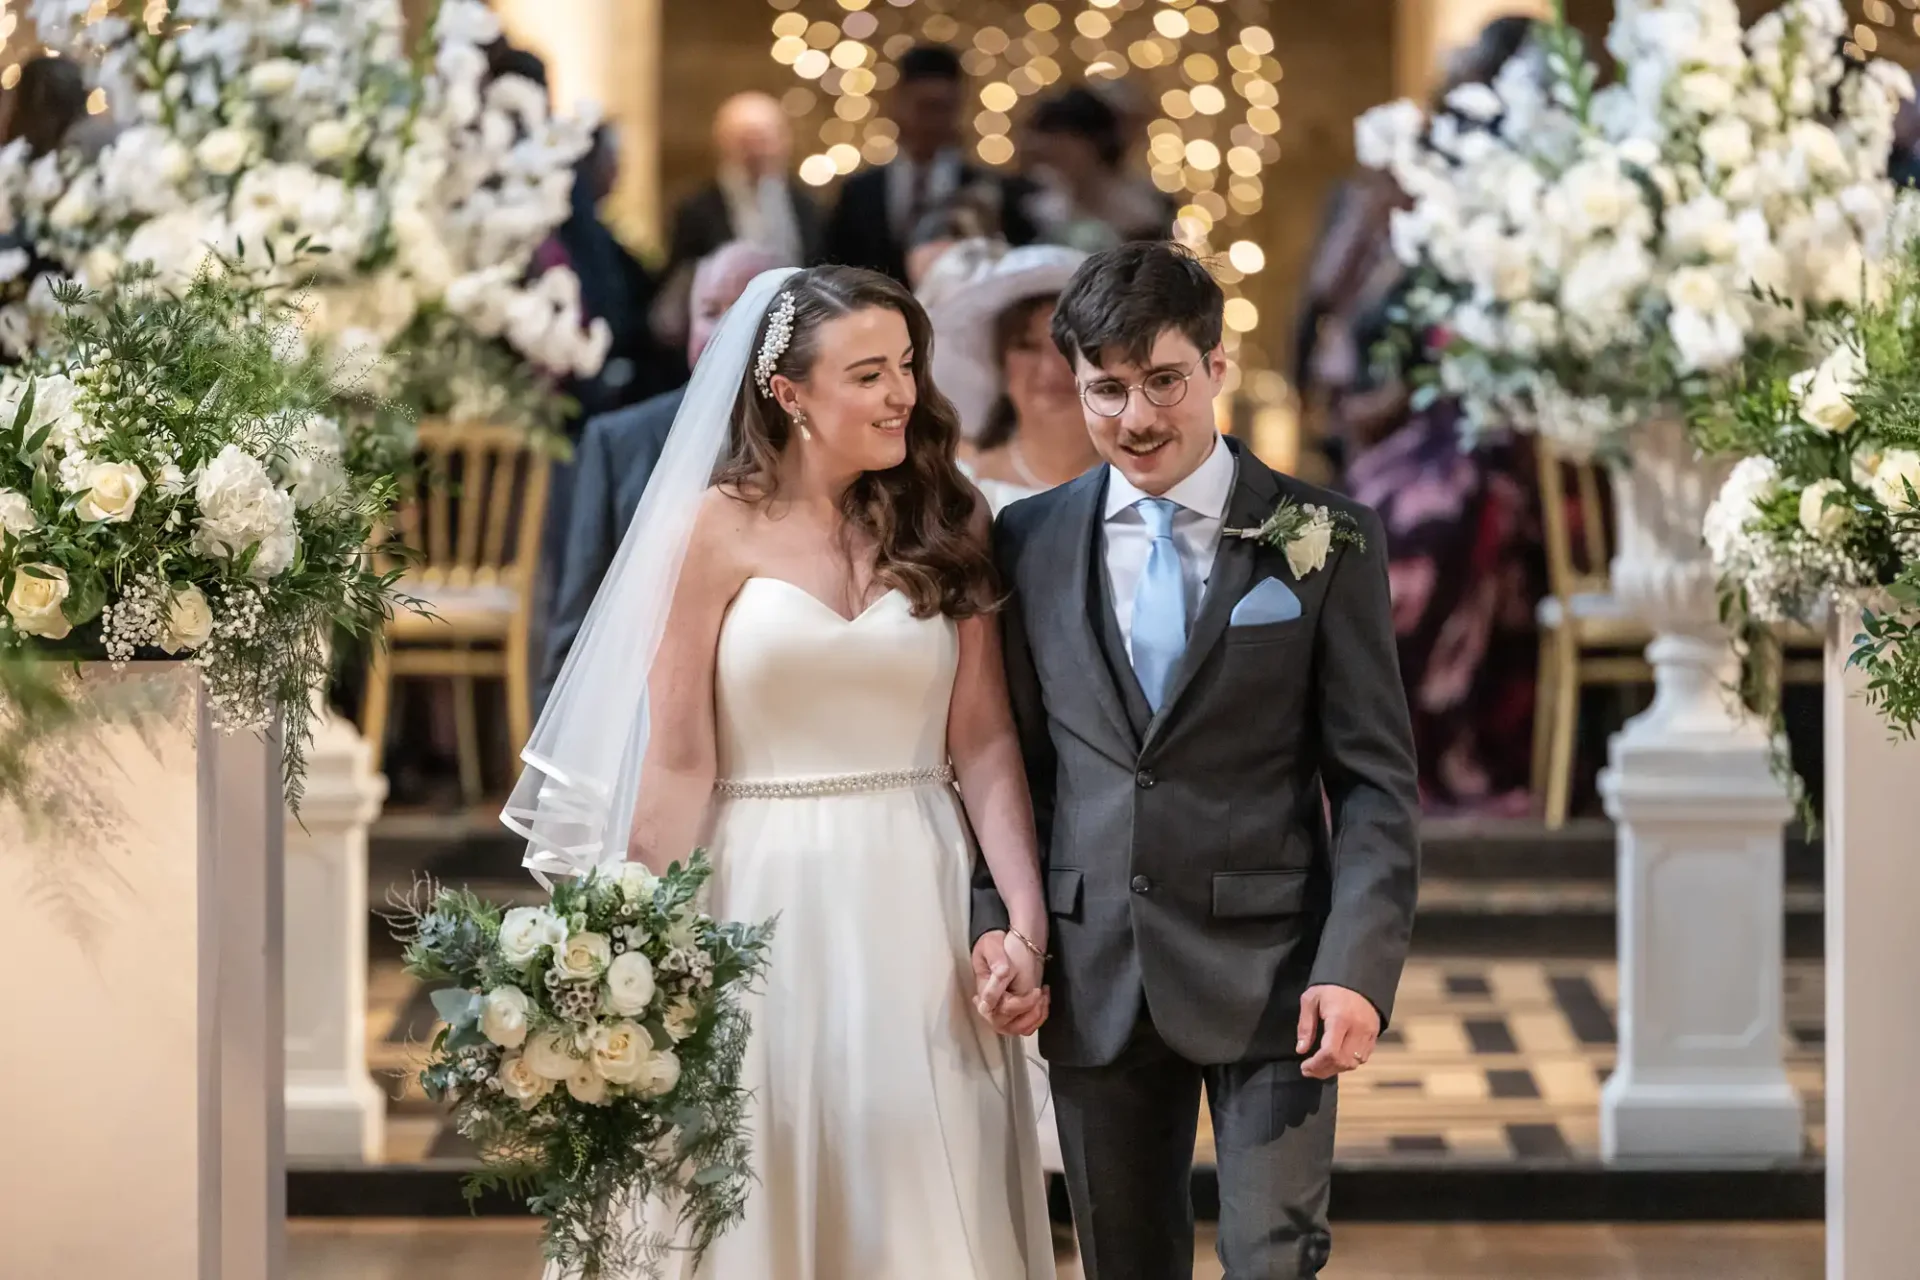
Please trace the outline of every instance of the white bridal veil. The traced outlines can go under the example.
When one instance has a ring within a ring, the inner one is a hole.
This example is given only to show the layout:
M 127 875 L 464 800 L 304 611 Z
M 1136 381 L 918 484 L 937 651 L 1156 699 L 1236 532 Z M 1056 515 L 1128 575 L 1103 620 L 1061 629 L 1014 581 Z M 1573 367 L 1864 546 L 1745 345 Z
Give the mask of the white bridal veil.
M 647 687 L 699 505 L 729 444 L 731 413 L 755 353 L 754 341 L 767 308 L 796 270 L 785 268 L 760 273 L 723 317 L 695 369 L 662 454 L 627 532 L 521 756 L 525 766 L 501 816 L 505 825 L 528 839 L 524 863 L 544 885 L 552 875 L 576 875 L 624 858 L 648 736 Z

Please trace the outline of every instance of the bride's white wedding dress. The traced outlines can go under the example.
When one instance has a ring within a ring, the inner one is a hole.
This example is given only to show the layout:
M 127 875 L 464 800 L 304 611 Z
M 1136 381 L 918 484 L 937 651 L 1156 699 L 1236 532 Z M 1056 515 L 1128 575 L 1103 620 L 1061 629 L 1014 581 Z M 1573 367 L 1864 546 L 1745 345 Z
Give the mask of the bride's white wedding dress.
M 697 1273 L 699 1280 L 1038 1280 L 1055 1274 L 1027 1073 L 1016 1044 L 996 1036 L 973 1010 L 968 925 L 971 842 L 947 766 L 947 716 L 958 656 L 957 627 L 943 616 L 915 619 L 903 594 L 889 591 L 851 622 L 792 582 L 757 576 L 746 581 L 721 625 L 715 679 L 720 785 L 711 835 L 713 914 L 746 921 L 779 916 L 764 990 L 749 1003 L 755 1024 L 744 1071 L 752 1102 L 755 1177 L 744 1222 L 716 1244 Z

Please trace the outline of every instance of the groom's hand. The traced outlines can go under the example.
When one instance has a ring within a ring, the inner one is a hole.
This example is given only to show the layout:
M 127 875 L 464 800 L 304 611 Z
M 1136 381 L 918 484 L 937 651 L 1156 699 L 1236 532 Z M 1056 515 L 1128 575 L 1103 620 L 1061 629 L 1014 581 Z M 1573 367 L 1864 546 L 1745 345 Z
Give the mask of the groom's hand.
M 1033 973 L 1025 973 L 1009 954 L 1004 931 L 989 931 L 980 937 L 973 949 L 972 962 L 976 984 L 976 1011 L 1002 1035 L 1017 1036 L 1031 1034 L 1044 1022 L 1050 1010 L 1050 991 L 1040 983 L 1037 962 L 1031 966 Z
M 1373 1053 L 1380 1029 L 1379 1013 L 1369 1000 L 1356 992 L 1331 984 L 1311 987 L 1302 995 L 1296 1051 L 1305 1055 L 1319 1036 L 1319 1049 L 1300 1066 L 1303 1076 L 1326 1080 L 1364 1064 Z

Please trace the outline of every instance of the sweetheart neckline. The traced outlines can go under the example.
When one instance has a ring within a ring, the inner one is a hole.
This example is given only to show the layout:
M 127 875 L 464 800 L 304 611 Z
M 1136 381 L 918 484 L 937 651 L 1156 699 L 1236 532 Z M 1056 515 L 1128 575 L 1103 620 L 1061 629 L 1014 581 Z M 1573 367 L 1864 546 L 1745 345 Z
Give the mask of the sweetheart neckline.
M 799 584 L 775 575 L 754 574 L 745 578 L 747 583 L 758 581 L 774 583 L 784 586 L 808 600 L 843 625 L 850 626 L 856 625 L 870 615 L 884 602 L 893 596 L 901 594 L 899 587 L 890 588 L 872 601 L 858 614 L 850 618 Z

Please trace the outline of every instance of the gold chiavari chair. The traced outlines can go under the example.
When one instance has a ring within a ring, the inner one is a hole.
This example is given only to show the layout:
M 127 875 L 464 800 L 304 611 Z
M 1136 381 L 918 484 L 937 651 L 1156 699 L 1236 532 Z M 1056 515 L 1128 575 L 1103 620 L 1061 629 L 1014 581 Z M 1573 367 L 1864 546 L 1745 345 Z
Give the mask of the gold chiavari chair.
M 1652 681 L 1652 669 L 1643 654 L 1653 635 L 1611 592 L 1606 502 L 1598 470 L 1591 462 L 1574 462 L 1555 452 L 1545 438 L 1536 438 L 1549 592 L 1537 610 L 1540 649 L 1533 746 L 1533 790 L 1542 799 L 1544 820 L 1549 830 L 1564 826 L 1571 800 L 1581 690 L 1593 684 L 1646 684 Z M 1572 525 L 1578 518 L 1579 546 Z
M 475 679 L 501 679 L 505 684 L 510 756 L 516 756 L 532 730 L 529 648 L 533 588 L 548 492 L 549 462 L 517 428 L 433 422 L 419 429 L 417 478 L 397 510 L 397 533 L 419 558 L 407 567 L 399 589 L 427 604 L 432 617 L 402 611 L 377 640 L 370 663 L 362 728 L 380 768 L 394 680 L 411 677 L 449 678 L 452 682 L 460 783 L 464 800 L 473 804 L 482 798 L 481 756 L 474 691 Z

